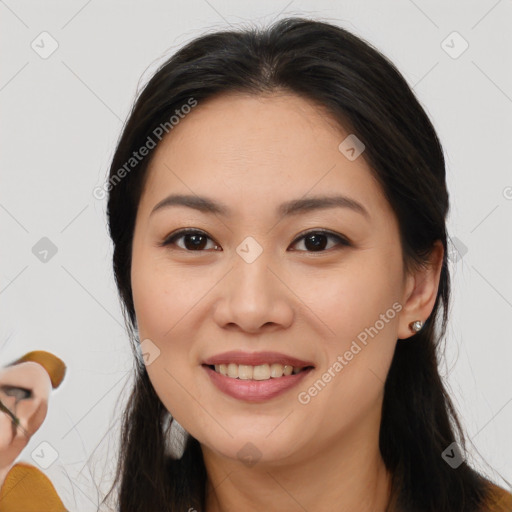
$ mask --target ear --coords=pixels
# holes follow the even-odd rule
[[[444,254],[444,248],[441,241],[437,240],[434,244],[431,253],[428,264],[418,270],[408,274],[405,279],[405,284],[402,299],[403,308],[400,314],[398,329],[398,339],[407,339],[416,333],[409,328],[410,323],[418,320],[425,322],[431,314],[436,300],[438,289]]]

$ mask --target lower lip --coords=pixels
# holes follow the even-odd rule
[[[310,368],[299,373],[266,380],[246,380],[228,377],[217,372],[206,365],[203,366],[213,383],[219,390],[232,397],[241,400],[252,402],[263,402],[279,395],[294,387],[314,369]]]

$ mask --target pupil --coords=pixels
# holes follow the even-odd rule
[[[313,248],[317,250],[320,249],[320,250],[325,248],[326,244],[325,242],[327,237],[325,235],[319,234],[310,234],[312,235],[308,235],[305,239],[305,244],[308,249],[308,245],[307,241],[309,240],[313,240]],[[324,239],[322,240],[319,239]]]
[[[185,238],[186,242],[188,240],[195,240],[191,243],[193,243],[192,248],[195,249],[200,249],[204,248],[205,242],[204,238],[206,238],[201,235],[195,234],[191,234],[193,235],[189,235]],[[200,239],[203,238],[203,240],[197,240]],[[189,244],[185,244],[186,246]],[[190,248],[191,247],[186,247],[188,248]]]

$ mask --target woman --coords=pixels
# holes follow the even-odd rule
[[[457,417],[437,370],[436,348],[446,329],[449,294],[446,218],[449,206],[443,151],[430,121],[398,70],[369,44],[331,23],[288,18],[263,31],[250,30],[213,33],[192,41],[161,66],[141,93],[124,128],[110,169],[108,215],[116,280],[139,357],[136,381],[125,415],[117,479],[120,510],[268,510],[449,511],[512,510],[511,495],[484,479],[464,461],[463,437]],[[181,458],[165,449],[173,420],[189,434]]]
[[[114,271],[132,340],[136,366],[135,384],[124,415],[117,475],[109,496],[116,490],[116,510],[214,512],[238,510],[444,512],[511,511],[512,495],[483,478],[465,462],[462,431],[437,369],[437,348],[447,325],[449,296],[446,220],[449,205],[443,152],[431,122],[397,69],[370,45],[341,28],[327,23],[296,18],[279,21],[267,30],[217,32],[192,41],[161,66],[140,94],[125,126],[112,161],[108,183],[108,223],[114,246]],[[182,428],[187,437],[182,451],[174,445],[175,427]]]

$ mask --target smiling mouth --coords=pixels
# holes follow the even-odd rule
[[[204,365],[219,374],[233,379],[261,381],[280,378],[300,373],[306,370],[314,368],[312,366],[295,367],[290,365],[284,365],[277,363],[257,365],[256,366],[248,365],[240,365],[233,362],[228,364],[210,365]]]

